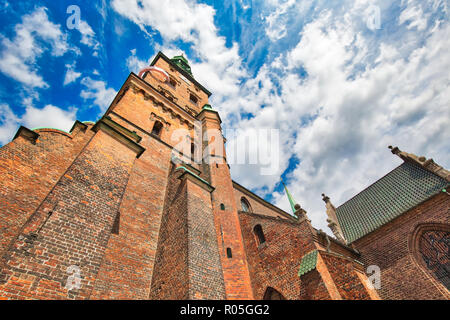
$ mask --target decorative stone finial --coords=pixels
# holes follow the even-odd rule
[[[326,204],[326,212],[328,217],[327,222],[328,222],[328,226],[338,240],[345,244],[346,244],[346,241],[343,235],[343,233],[336,215],[336,209],[332,203],[331,204],[330,198],[323,193],[322,194],[322,198],[323,200]]]
[[[329,202],[330,198],[323,193],[322,194],[322,199],[325,203]]]
[[[302,220],[306,220],[310,221],[307,218],[307,211],[302,208],[301,207],[299,204],[295,204],[294,207],[295,211],[294,213],[296,217],[297,217],[299,222],[304,221]]]
[[[450,182],[450,171],[447,170],[433,161],[433,159],[427,159],[423,156],[418,156],[414,154],[402,151],[397,147],[388,146],[392,153],[400,157],[404,162],[409,161],[415,163],[420,166],[429,171],[445,179]]]

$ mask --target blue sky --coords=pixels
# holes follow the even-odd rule
[[[450,168],[450,78],[450,29],[448,21],[448,3],[444,0],[371,1],[367,0],[343,1],[244,0],[214,1],[170,0],[164,2],[151,0],[61,1],[3,1],[0,8],[0,145],[8,142],[21,124],[30,127],[55,127],[68,131],[75,119],[95,121],[101,116],[128,75],[149,63],[159,50],[170,56],[182,53],[189,59],[195,78],[212,92],[211,105],[220,112],[225,129],[238,129],[244,134],[253,128],[274,128],[279,130],[277,169],[273,174],[262,176],[259,165],[232,165],[232,178],[288,211],[289,205],[280,184],[280,176],[284,179],[294,197],[307,211],[315,226],[326,230],[324,207],[320,194],[325,191],[335,205],[339,205],[402,162],[388,152],[387,145],[398,145],[402,150],[430,157],[442,165]],[[77,29],[69,28],[67,8],[72,4],[80,8],[81,20]],[[240,152],[252,153],[230,138],[226,146]],[[267,141],[254,141],[255,146],[272,145]]]

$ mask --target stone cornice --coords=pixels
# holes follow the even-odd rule
[[[122,131],[119,131],[117,127],[120,125],[109,119],[101,118],[92,128],[93,132],[98,132],[100,129],[118,141],[125,145],[137,154],[136,158],[139,158],[145,150],[145,148],[138,144],[135,139],[133,139],[130,135],[126,134]]]
[[[204,189],[210,193],[214,191],[216,189],[215,188],[211,186],[208,182],[203,179],[199,177],[194,173],[185,167],[183,166],[179,166],[179,167],[174,170],[177,171],[182,171],[182,173],[178,178],[182,180],[187,179],[191,181]]]

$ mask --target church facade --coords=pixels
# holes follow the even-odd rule
[[[324,210],[334,237],[312,227],[306,211],[296,204],[292,215],[269,203],[231,179],[219,113],[208,104],[210,92],[195,80],[184,56],[170,58],[159,52],[151,64],[168,77],[162,82],[149,71],[140,75],[130,74],[102,118],[95,123],[76,121],[69,132],[48,128],[31,130],[21,126],[12,141],[0,148],[0,299],[296,299],[449,299],[450,277],[449,247],[450,243],[450,173],[430,159],[419,157],[391,147],[391,153],[402,158],[404,163],[337,208],[324,193]],[[205,138],[195,144],[199,130]],[[210,141],[215,141],[215,148],[208,148]]]

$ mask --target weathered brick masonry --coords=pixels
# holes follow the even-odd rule
[[[302,256],[311,250],[315,249],[311,227],[306,221],[300,224],[294,221],[281,220],[273,217],[241,212],[239,214],[252,283],[253,291],[256,299],[262,299],[267,288],[270,287],[283,294],[286,299],[298,299],[300,291],[301,283],[297,274],[300,264]],[[266,241],[260,245],[255,237],[253,230],[256,225],[260,225],[264,233]]]
[[[449,215],[448,172],[432,161],[392,148],[392,152],[408,162],[336,209],[324,194],[329,225],[336,238],[312,227],[305,210],[296,204],[294,216],[274,206],[231,179],[230,168],[227,162],[220,115],[208,103],[210,92],[194,79],[186,58],[179,56],[170,59],[159,52],[151,64],[167,71],[170,82],[161,82],[149,72],[140,77],[130,74],[102,118],[95,123],[76,121],[70,133],[48,128],[31,130],[21,127],[12,141],[0,149],[0,299],[380,299],[449,299],[445,269],[450,259],[443,252],[448,249]],[[368,265],[378,265],[381,270],[381,288],[377,291],[370,287],[366,271]],[[76,279],[79,270],[80,286],[71,287]],[[204,139],[199,144],[191,144],[199,137]]]
[[[107,126],[100,122],[96,133],[66,171],[21,230],[17,238],[2,257],[2,278],[1,291],[6,293],[6,297],[19,298],[35,297],[40,298],[88,298],[92,290],[119,206],[137,152],[116,140],[118,132],[111,132]],[[68,277],[67,270],[73,264],[81,269],[81,289],[68,292],[64,287]]]
[[[450,232],[449,224],[450,220],[450,198],[446,193],[441,193],[426,201],[372,233],[353,243],[361,253],[361,260],[366,265],[378,265],[381,269],[381,278],[382,284],[378,294],[384,299],[450,299],[449,292],[424,268],[421,256],[416,256],[414,252],[414,243],[418,234],[416,232],[421,226],[432,225],[446,225],[446,231]]]

